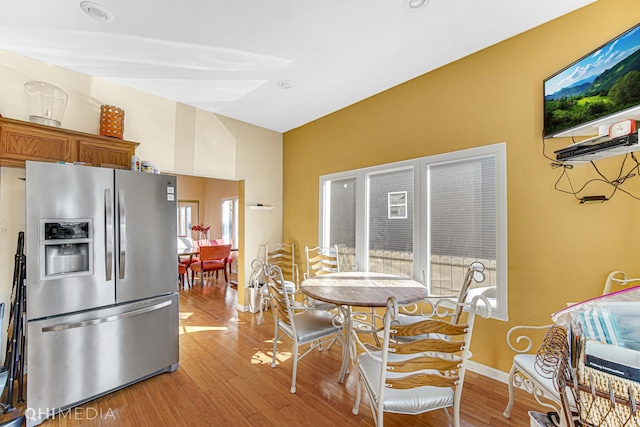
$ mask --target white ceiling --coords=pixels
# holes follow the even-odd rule
[[[15,0],[3,2],[0,18],[0,48],[93,76],[102,78],[275,131],[285,132],[591,3],[596,0],[431,0],[424,8],[410,11],[403,0],[184,0],[174,2],[146,0],[94,0],[114,14],[114,22],[99,21],[88,16],[80,7],[80,0]],[[291,89],[279,88],[280,81],[291,81]]]

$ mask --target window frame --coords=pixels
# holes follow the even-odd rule
[[[331,181],[348,178],[356,178],[356,265],[368,266],[368,241],[368,214],[367,210],[368,186],[368,178],[371,174],[388,172],[396,169],[413,168],[414,174],[414,185],[413,216],[414,220],[413,241],[414,269],[412,277],[427,286],[430,275],[430,258],[431,250],[428,235],[429,219],[428,174],[428,168],[434,165],[490,157],[495,158],[496,174],[496,281],[497,303],[492,312],[492,318],[508,321],[507,210],[507,195],[506,142],[499,143],[397,162],[319,176],[319,232],[318,241],[320,246],[327,246],[329,242],[329,229],[324,225],[329,212],[325,203],[326,187]]]

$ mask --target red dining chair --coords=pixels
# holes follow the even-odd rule
[[[224,243],[224,239],[214,239],[210,240],[211,245],[215,246],[216,245],[223,245]],[[232,273],[231,268],[232,268],[233,256],[231,255],[227,258],[228,271],[230,275]]]
[[[179,264],[178,262],[178,268],[179,282],[182,287],[184,284],[185,278],[188,285],[190,286],[189,275],[188,277],[187,270],[187,266],[184,264],[180,262]]]
[[[201,286],[204,282],[204,275],[209,272],[223,270],[225,278],[225,283],[228,283],[228,279],[226,266],[231,250],[231,245],[219,245],[217,246],[200,246],[200,254],[199,252],[200,261],[191,264],[190,268],[192,272],[191,282],[194,283],[195,272],[199,272]]]

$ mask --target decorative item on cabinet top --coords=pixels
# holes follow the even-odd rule
[[[0,166],[24,167],[26,160],[30,160],[54,162],[62,161],[67,162],[83,162],[94,166],[119,167],[129,168],[131,159],[139,143],[90,134],[6,118],[0,118]]]
[[[51,84],[40,81],[29,81],[24,84],[24,88],[27,99],[27,104],[29,108],[29,121],[35,123],[56,127],[60,127],[63,115],[67,105],[68,97],[67,93],[60,88]]]
[[[124,110],[118,107],[110,105],[101,105],[100,116],[100,135],[122,139],[124,130]]]

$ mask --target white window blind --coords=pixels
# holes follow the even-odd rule
[[[435,255],[496,260],[496,177],[495,158],[489,157],[429,166],[429,175],[430,218],[429,235],[431,239],[431,255]]]

